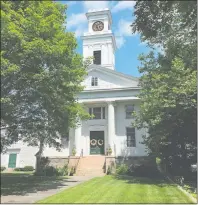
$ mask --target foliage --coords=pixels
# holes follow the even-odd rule
[[[34,171],[34,167],[32,166],[25,166],[23,169],[23,171]]]
[[[146,41],[151,45],[158,44],[162,44],[164,45],[173,37],[182,41],[186,40],[186,44],[188,41],[192,43],[190,44],[196,43],[197,13],[197,1],[157,1],[154,0],[150,1],[137,1],[134,10],[135,21],[132,24],[132,29],[133,33],[137,32],[141,34],[142,41]]]
[[[14,171],[24,171],[22,172],[30,171],[34,171],[34,167],[32,166],[27,166],[23,167],[18,167],[14,168]]]
[[[76,147],[73,147],[72,152],[72,156],[75,156],[76,154]]]
[[[55,167],[51,166],[47,166],[43,168],[41,169],[43,170],[36,171],[35,174],[37,176],[59,176],[58,168],[57,170]]]
[[[148,146],[148,151],[160,158],[167,166],[167,170],[174,175],[189,175],[190,165],[196,162],[196,154],[197,140],[196,136],[197,124],[197,105],[196,77],[197,73],[196,69],[197,55],[196,53],[197,41],[196,31],[197,25],[196,17],[197,13],[196,1],[137,1],[135,7],[134,13],[136,18],[132,25],[133,32],[139,32],[143,41],[153,48],[157,45],[161,46],[162,52],[157,54],[152,51],[147,55],[141,55],[139,58],[141,62],[139,69],[141,75],[139,84],[142,88],[140,95],[141,100],[140,111],[135,113],[135,126],[139,128],[144,127],[148,132],[148,136],[144,136],[144,143]]]
[[[69,175],[72,176],[74,175],[76,171],[75,167],[71,167],[69,171]]]
[[[108,145],[107,151],[107,155],[111,155],[112,153],[112,149],[110,145]]]
[[[58,168],[58,175],[61,176],[67,176],[68,174],[68,166],[66,165],[62,166],[64,167]]]
[[[6,168],[7,167],[1,166],[1,171],[4,171]]]
[[[86,73],[86,68],[84,67],[82,57],[76,53],[77,42],[73,33],[67,31],[65,27],[66,11],[66,6],[54,1],[2,1],[1,6],[2,39],[1,50],[1,127],[6,127],[5,135],[2,139],[1,147],[1,151],[5,150],[7,146],[17,141],[21,140],[31,146],[39,146],[38,156],[42,156],[44,146],[54,146],[58,151],[61,147],[61,137],[68,135],[69,128],[74,126],[79,118],[85,119],[89,116],[84,110],[84,108],[77,103],[76,98],[77,94],[83,89],[81,83]]]
[[[128,166],[126,164],[122,164],[116,167],[116,174],[117,174],[120,175],[118,174],[123,175],[128,174]]]
[[[13,171],[23,171],[23,168],[17,167],[13,169],[15,170]]]
[[[160,174],[156,166],[147,165],[143,164],[139,165],[133,165],[129,166],[128,171],[128,175],[133,176],[142,177],[146,177],[153,178],[160,177]]]
[[[107,171],[107,175],[111,175],[112,174],[112,170],[111,166],[108,166]]]

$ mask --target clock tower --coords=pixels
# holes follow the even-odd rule
[[[86,14],[86,16],[88,20],[88,32],[84,33],[82,37],[83,43],[83,55],[84,59],[91,56],[94,57],[93,64],[101,65],[102,66],[111,69],[115,70],[115,55],[116,45],[115,38],[113,34],[111,29],[112,23],[112,19],[111,14],[109,9],[103,9],[101,10],[89,10]]]

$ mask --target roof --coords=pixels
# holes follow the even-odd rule
[[[93,64],[89,66],[87,71],[88,73],[94,70],[98,70],[113,74],[123,78],[126,78],[130,80],[137,81],[138,83],[139,79],[139,78],[129,75],[119,72],[115,70],[114,70],[98,65]]]

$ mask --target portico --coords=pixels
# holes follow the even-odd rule
[[[80,121],[78,125],[74,130],[74,138],[72,146],[76,148],[76,156],[80,156],[81,155],[81,151],[83,151],[83,155],[87,156],[92,155],[91,150],[91,143],[96,143],[95,140],[97,140],[97,144],[98,142],[98,135],[94,138],[93,134],[95,131],[95,134],[100,131],[104,133],[104,140],[102,143],[104,147],[104,153],[96,153],[96,155],[100,155],[107,154],[106,150],[110,147],[112,150],[112,156],[116,155],[115,151],[116,143],[116,108],[120,103],[129,102],[133,103],[138,101],[140,99],[137,97],[120,97],[118,98],[114,97],[116,98],[98,99],[82,99],[78,101],[83,104],[86,109],[88,113],[90,108],[104,108],[104,118],[99,119],[95,119],[93,118],[89,120],[85,121]],[[96,146],[101,147],[100,142]],[[92,142],[90,141],[95,138]],[[122,123],[124,122],[119,122]]]
[[[104,147],[104,153],[103,151],[95,153],[97,154],[95,155],[100,155],[106,154],[106,152],[107,148],[111,147],[112,151],[112,155],[114,155],[115,132],[115,109],[116,105],[115,101],[111,101],[105,102],[97,101],[99,102],[87,102],[83,104],[87,107],[87,111],[91,108],[103,108],[103,109],[105,113],[103,113],[104,117],[104,119],[91,119],[84,122],[80,121],[77,126],[74,130],[74,138],[73,145],[76,149],[77,154],[75,155],[80,156],[82,149],[84,155],[92,155],[91,148],[93,149],[94,146],[99,148]],[[96,135],[98,136],[94,136],[94,134]]]

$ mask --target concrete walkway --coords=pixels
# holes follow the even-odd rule
[[[35,203],[35,202],[50,196],[55,194],[61,191],[77,185],[94,178],[94,176],[70,176],[68,179],[64,180],[63,179],[62,185],[54,189],[49,189],[45,191],[39,191],[35,193],[28,193],[24,195],[13,195],[1,196],[1,203]]]

